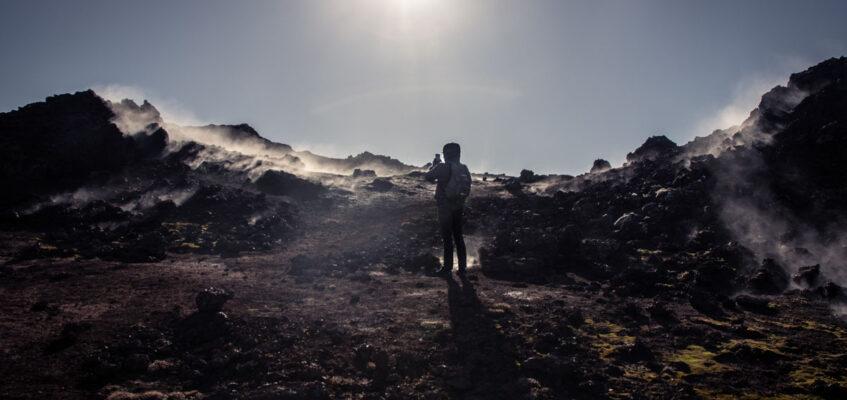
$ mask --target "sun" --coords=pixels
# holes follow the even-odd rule
[[[436,8],[439,2],[438,0],[386,0],[387,3],[402,15],[406,17],[414,17],[419,16],[423,13],[428,13],[433,11],[433,8]]]
[[[397,4],[398,6],[407,8],[412,9],[416,7],[423,7],[428,6],[435,2],[435,0],[389,0],[389,1]]]

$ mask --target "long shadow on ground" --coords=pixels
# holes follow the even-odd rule
[[[451,324],[460,370],[447,376],[446,382],[450,391],[467,397],[492,398],[518,398],[524,391],[517,382],[519,372],[516,363],[516,356],[509,342],[478,297],[474,287],[464,274],[459,274],[459,283],[450,275],[445,278],[448,285],[448,298]]]

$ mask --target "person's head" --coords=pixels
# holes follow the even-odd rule
[[[459,162],[461,151],[459,144],[451,142],[444,145],[443,149],[443,153],[446,161],[450,162],[453,161]]]

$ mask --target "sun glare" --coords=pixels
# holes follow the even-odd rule
[[[436,0],[388,0],[389,2],[394,4],[402,9],[402,10],[412,12],[420,9],[426,7],[433,6],[433,3],[436,3]]]
[[[398,30],[400,35],[413,40],[430,40],[455,24],[455,5],[441,0],[383,0],[382,3],[389,18],[388,25],[393,25]]]

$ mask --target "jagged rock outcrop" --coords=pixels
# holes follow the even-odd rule
[[[601,159],[596,159],[593,163],[593,164],[589,172],[592,173],[598,173],[606,171],[610,169],[611,169],[611,165],[607,160]]]
[[[308,200],[315,199],[326,190],[322,185],[303,179],[299,178],[295,175],[282,171],[269,170],[262,175],[256,182],[257,188],[262,192],[273,195],[283,195],[302,200]]]
[[[168,136],[165,130],[157,127],[150,132],[129,136],[124,135],[112,122],[115,115],[105,102],[92,91],[87,91],[49,97],[44,102],[34,103],[10,112],[0,114],[0,182],[5,192],[0,205],[10,206],[30,201],[41,195],[75,188],[82,184],[89,175],[96,172],[114,172],[136,160],[157,155],[164,149]]]
[[[627,154],[626,158],[627,162],[632,163],[647,160],[652,160],[658,158],[668,158],[673,156],[679,154],[680,150],[676,144],[665,136],[650,136],[642,145],[633,152]]]
[[[588,175],[581,177],[550,198],[522,194],[508,199],[472,199],[477,212],[496,214],[495,237],[479,252],[484,271],[493,276],[523,280],[548,280],[558,274],[574,273],[597,279],[608,279],[614,291],[648,296],[656,293],[656,283],[678,288],[688,288],[692,303],[709,312],[720,312],[721,305],[714,295],[749,289],[759,293],[778,294],[788,289],[790,275],[802,267],[819,264],[814,270],[815,279],[803,278],[804,288],[824,294],[826,281],[837,274],[844,251],[837,245],[847,208],[847,171],[842,167],[847,154],[847,58],[831,59],[792,76],[786,87],[776,87],[764,95],[758,107],[743,124],[679,146],[664,136],[652,137],[628,156],[626,166],[606,172],[600,181]],[[691,272],[690,276],[666,274],[667,269]],[[761,266],[762,258],[775,258]],[[580,232],[576,240],[571,232]]]
[[[353,173],[356,169],[373,171],[379,176],[402,175],[419,169],[405,164],[398,160],[387,156],[374,154],[366,151],[354,156],[351,155],[342,159],[338,159],[320,156],[307,151],[304,151],[295,153],[300,157],[307,161],[314,170],[323,170],[345,175]]]

